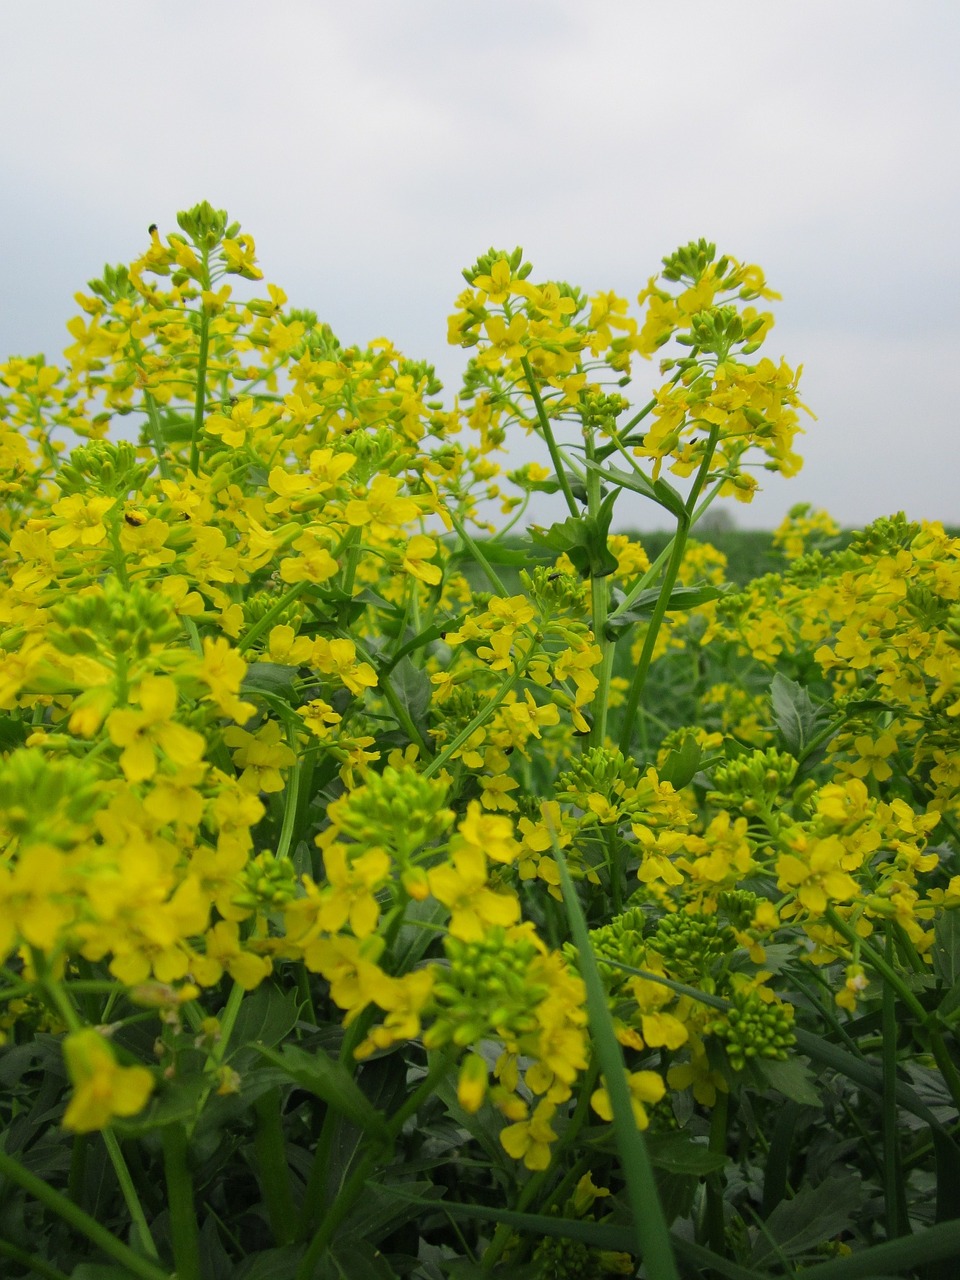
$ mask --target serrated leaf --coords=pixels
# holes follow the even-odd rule
[[[555,523],[546,529],[534,525],[530,530],[530,536],[539,545],[558,554],[566,553],[583,577],[604,577],[616,572],[618,562],[607,546],[607,535],[615,493],[605,499],[599,516],[568,517],[565,521]]]
[[[687,786],[697,773],[701,765],[701,748],[693,734],[687,734],[680,747],[670,751],[662,767],[658,768],[658,775],[661,780],[669,783],[678,791]]]
[[[822,1107],[822,1097],[816,1086],[812,1072],[798,1058],[790,1058],[783,1061],[772,1059],[753,1060],[753,1070],[762,1083],[762,1087],[771,1088],[790,1100],[807,1105],[818,1107]]]
[[[948,908],[943,911],[938,918],[935,925],[932,953],[934,972],[951,988],[960,983],[960,911],[956,908]]]
[[[640,472],[628,472],[612,467],[603,467],[589,459],[584,462],[587,469],[596,472],[601,479],[620,488],[641,494],[667,510],[677,518],[682,520],[687,517],[682,495],[664,479],[652,480]]]
[[[341,1063],[322,1052],[311,1054],[294,1046],[286,1045],[281,1052],[258,1047],[258,1052],[269,1062],[283,1071],[290,1079],[328,1104],[331,1108],[351,1121],[370,1136],[382,1141],[389,1140],[384,1119],[374,1107],[351,1075]]]
[[[18,717],[3,714],[0,718],[0,752],[12,751],[24,744],[29,733],[29,727]]]
[[[821,708],[815,708],[807,690],[798,683],[788,679],[778,671],[774,676],[770,686],[772,707],[775,721],[787,749],[795,758],[800,759],[808,745],[829,719],[829,713]]]
[[[850,1174],[826,1179],[817,1187],[804,1187],[790,1200],[781,1201],[766,1221],[764,1234],[756,1242],[750,1257],[750,1265],[755,1266],[776,1261],[779,1257],[795,1258],[815,1250],[848,1228],[864,1200],[864,1191],[859,1176]]]

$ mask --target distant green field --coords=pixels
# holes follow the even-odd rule
[[[709,543],[727,556],[728,579],[741,586],[762,575],[783,570],[787,563],[781,551],[773,545],[773,531],[729,529],[698,532],[694,535],[698,541]],[[652,562],[665,548],[673,534],[668,531],[643,532],[625,531],[643,546]],[[521,534],[506,536],[501,544],[505,549],[530,551],[532,561],[545,560],[549,554],[534,546]],[[516,568],[507,565],[497,566],[500,577],[510,589],[520,589]],[[831,543],[831,550],[847,546],[856,531],[846,529]],[[481,577],[475,565],[467,568],[469,577],[477,576],[476,586],[482,589]],[[946,526],[947,533],[955,537],[960,536],[960,527]],[[488,540],[479,538],[479,543],[482,548]]]

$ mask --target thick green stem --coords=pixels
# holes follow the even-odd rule
[[[188,1164],[188,1142],[183,1126],[175,1123],[163,1128],[163,1153],[170,1224],[177,1280],[202,1280],[199,1251],[199,1236],[194,1198],[193,1180]]]
[[[312,1280],[316,1268],[334,1237],[335,1232],[359,1198],[370,1175],[381,1157],[379,1150],[370,1150],[361,1160],[340,1191],[312,1239],[302,1261],[295,1274],[295,1280]]]
[[[902,1174],[898,1133],[898,1109],[896,1095],[897,1073],[897,1045],[898,1033],[895,993],[890,984],[884,983],[882,997],[882,1052],[883,1098],[882,1105],[883,1177],[887,1238],[892,1239],[907,1233],[908,1226],[901,1212],[903,1207]],[[893,938],[889,925],[886,934],[885,960],[892,965],[893,959]]]
[[[279,1246],[290,1244],[296,1239],[296,1211],[293,1202],[281,1115],[281,1096],[279,1088],[273,1088],[258,1098],[254,1104],[256,1119],[254,1142],[263,1197],[275,1242]]]
[[[535,407],[540,427],[549,451],[556,475],[569,510],[573,517],[579,518],[580,512],[568,481],[564,461],[557,445],[555,437],[540,394],[536,378],[528,359],[523,356],[520,361]]]
[[[705,1192],[705,1225],[707,1242],[712,1250],[722,1257],[726,1256],[726,1240],[723,1195],[723,1172],[714,1172],[707,1177]],[[710,1152],[726,1157],[729,1098],[729,1093],[719,1092],[711,1116],[709,1146]]]
[[[83,1235],[115,1261],[125,1267],[137,1280],[171,1280],[170,1273],[119,1241],[93,1218],[80,1209],[66,1197],[22,1167],[18,1162],[0,1149],[0,1176],[6,1177],[61,1218],[76,1231]],[[178,1280],[191,1280],[182,1275]]]

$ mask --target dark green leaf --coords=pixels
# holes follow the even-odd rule
[[[469,615],[463,614],[455,617],[450,617],[426,629],[405,644],[394,654],[387,659],[383,659],[378,665],[381,674],[389,674],[400,660],[426,645],[442,639],[446,632],[458,629]]]
[[[532,525],[529,536],[539,545],[558,554],[566,553],[583,577],[602,577],[614,573],[617,568],[617,561],[607,546],[607,532],[614,495],[610,494],[605,501],[599,519],[589,516],[569,517],[564,521],[553,524],[548,530]]]
[[[773,1262],[782,1255],[795,1258],[815,1250],[848,1228],[864,1200],[864,1191],[859,1176],[850,1174],[826,1179],[817,1187],[804,1187],[790,1200],[781,1201],[766,1221],[766,1233],[756,1240],[749,1262],[754,1266]]]
[[[666,1132],[654,1134],[647,1134],[646,1141],[651,1163],[657,1168],[671,1173],[704,1176],[725,1167],[726,1157],[722,1153],[710,1151],[707,1146],[694,1140],[683,1132]]]
[[[753,1060],[753,1072],[761,1083],[761,1087],[772,1088],[791,1101],[817,1107],[822,1107],[822,1098],[816,1086],[814,1077],[809,1069],[798,1059],[793,1057],[783,1061],[769,1059]]]
[[[319,1270],[321,1280],[372,1280],[396,1280],[396,1273],[381,1253],[371,1244],[363,1240],[352,1238],[346,1241],[334,1243],[324,1258]]]
[[[653,615],[661,594],[661,588],[652,588],[639,593],[628,608],[607,619],[606,629],[609,639],[615,639],[617,634],[637,622],[647,621]],[[725,592],[725,588],[703,583],[687,587],[676,587],[671,591],[666,608],[667,612],[688,611],[721,597]]]
[[[829,714],[824,708],[815,708],[806,689],[796,682],[788,679],[777,671],[771,683],[771,698],[774,718],[787,749],[796,759],[801,759],[807,746],[829,720]]]
[[[231,1280],[294,1280],[305,1249],[304,1245],[292,1245],[281,1248],[272,1249],[249,1256],[234,1269]]]
[[[287,1036],[297,1024],[301,1007],[294,989],[282,991],[270,981],[262,984],[253,992],[245,996],[241,1004],[231,1037],[231,1051],[249,1046],[272,1048]]]
[[[960,1255],[960,1219],[938,1224],[925,1230],[863,1250],[850,1256],[811,1266],[803,1270],[803,1280],[882,1280],[886,1275],[913,1274],[915,1268],[925,1263],[947,1261],[954,1263]]]
[[[29,733],[29,726],[18,717],[10,715],[2,715],[0,719],[0,752],[12,751],[24,744]]]
[[[288,704],[293,701],[293,682],[297,674],[297,667],[264,662],[253,662],[247,667],[247,672],[241,685],[241,693],[262,693],[272,695],[281,699]]]
[[[280,1053],[269,1049],[258,1049],[261,1056],[283,1071],[290,1079],[327,1103],[331,1108],[351,1121],[371,1137],[385,1141],[388,1137],[383,1116],[377,1111],[351,1075],[343,1065],[323,1052],[311,1054],[291,1045],[286,1045]]]
[[[602,479],[618,487],[638,493],[650,499],[667,510],[678,519],[685,520],[686,514],[683,499],[679,492],[663,479],[652,480],[640,472],[626,471],[611,467],[602,467],[590,460],[585,460],[586,469],[596,472]]]

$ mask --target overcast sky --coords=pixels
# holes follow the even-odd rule
[[[759,262],[783,298],[767,351],[804,365],[803,396],[818,415],[800,444],[807,465],[791,482],[769,475],[752,507],[730,506],[741,526],[771,527],[795,501],[812,501],[851,526],[903,508],[910,516],[960,523],[960,441],[956,387],[960,356],[960,7],[955,0],[523,0],[278,0],[270,5],[248,0],[32,0],[4,6],[0,75],[0,353],[60,355],[76,291],[107,262],[127,261],[144,249],[148,223],[173,230],[176,211],[205,198],[229,211],[255,237],[266,278],[285,287],[293,305],[313,308],[348,343],[389,335],[409,356],[433,361],[452,395],[464,353],[446,346],[446,318],[463,283],[459,272],[489,246],[523,245],[537,279],[557,278],[634,297],[666,252],[703,235],[737,258]],[[638,363],[637,402],[657,381],[656,366]],[[638,528],[661,523],[638,508]]]

